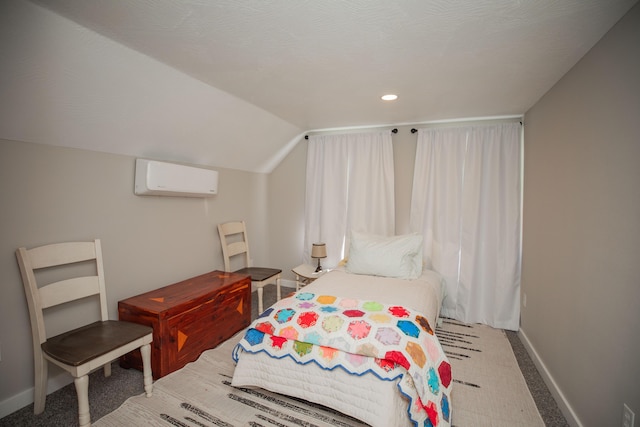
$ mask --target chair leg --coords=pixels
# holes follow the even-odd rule
[[[263,287],[261,286],[257,288],[258,298],[258,314],[260,315],[263,311]]]
[[[39,414],[43,412],[45,408],[47,391],[48,369],[48,361],[43,357],[41,352],[37,352],[34,354],[35,362],[34,364],[35,370],[34,405],[34,414]]]
[[[146,344],[140,347],[141,357],[142,355],[144,387],[147,398],[152,396],[153,384],[152,372],[151,363],[151,355],[150,344]]]
[[[103,366],[104,377],[110,377],[111,375],[112,370],[111,361]]]
[[[281,279],[279,278],[276,279],[277,293],[277,301],[281,300],[281,289],[280,285],[281,283]]]
[[[90,425],[90,416],[88,396],[88,390],[89,380],[88,375],[84,375],[84,376],[76,378],[74,380],[77,396],[78,404],[79,426],[81,427]]]

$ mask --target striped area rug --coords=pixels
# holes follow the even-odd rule
[[[231,350],[240,337],[236,336],[215,349],[205,352],[197,361],[155,382],[153,398],[138,396],[128,399],[120,408],[92,424],[98,427],[133,426],[180,426],[184,427],[207,426],[282,426],[357,427],[365,424],[328,408],[258,389],[254,390],[239,389],[229,386],[234,367],[230,356]],[[452,393],[452,414],[453,426],[461,427],[496,426],[544,426],[518,366],[510,345],[503,331],[480,325],[468,325],[446,320],[437,330],[437,334],[450,360],[455,384]]]
[[[511,427],[515,426],[532,427],[545,426],[529,391],[505,332],[485,325],[475,324],[471,325],[445,319],[441,327],[437,327],[436,334],[451,363],[454,382],[452,394],[452,425],[458,427]]]
[[[133,397],[127,400],[121,407],[92,424],[97,427],[148,426],[213,427],[260,426],[293,427],[297,426],[340,427],[357,427],[367,425],[329,408],[259,389],[243,389],[235,388],[230,385],[235,365],[231,358],[231,352],[241,335],[237,335],[215,349],[204,352],[197,361],[155,382],[152,397],[148,399],[143,395]]]

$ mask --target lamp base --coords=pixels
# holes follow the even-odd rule
[[[318,259],[318,265],[315,271],[315,273],[318,273],[322,271],[322,268],[320,264],[320,259]]]

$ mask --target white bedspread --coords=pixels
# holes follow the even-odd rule
[[[340,369],[327,371],[314,364],[299,365],[290,359],[274,359],[263,353],[254,354],[242,353],[235,370],[232,385],[239,387],[258,387],[325,405],[361,420],[375,427],[402,426],[411,425],[407,413],[407,401],[397,389],[397,381],[382,381],[373,375],[353,376]],[[428,319],[434,330],[443,298],[443,285],[441,275],[427,269],[419,279],[409,280],[350,274],[339,268],[324,275],[306,287],[304,291],[357,299],[371,300],[386,304],[401,305],[422,312]]]

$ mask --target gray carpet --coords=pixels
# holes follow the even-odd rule
[[[139,371],[122,369],[117,362],[112,364],[112,377],[104,378],[100,370],[90,375],[89,397],[92,420],[96,420],[119,407],[129,397],[143,393],[142,375]],[[0,420],[0,427],[10,427],[27,426],[31,427],[48,426],[77,426],[77,400],[74,386],[71,384],[47,396],[46,407],[43,413],[37,416],[33,415],[33,403],[5,417]],[[533,362],[515,332],[508,332],[507,336],[510,342],[526,381],[546,426],[551,427],[562,427],[569,426],[535,367]],[[269,306],[275,302],[275,286],[270,285],[265,288],[264,297],[265,308]],[[257,318],[257,298],[254,293],[252,304],[252,318]],[[283,287],[282,291],[283,297],[295,289]]]
[[[509,340],[528,387],[533,397],[537,407],[547,427],[568,427],[569,425],[539,373],[534,363],[517,334],[517,332],[509,331],[505,331]]]

